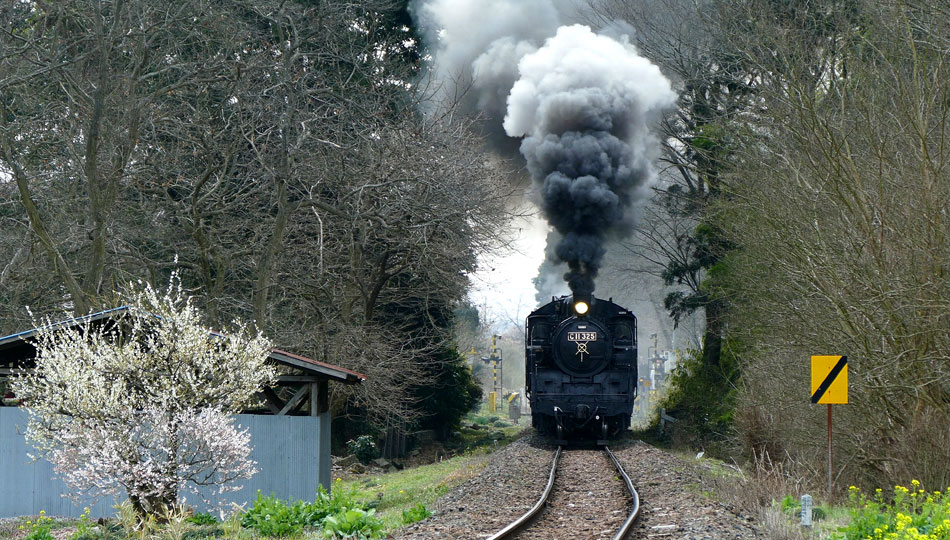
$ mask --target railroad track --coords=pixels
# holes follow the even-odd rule
[[[559,446],[555,452],[547,485],[539,500],[528,512],[486,540],[497,540],[508,539],[520,536],[530,537],[530,529],[526,526],[537,519],[542,520],[539,515],[547,503],[553,491],[559,468],[563,455],[567,453]],[[622,524],[611,538],[614,540],[621,540],[625,539],[639,513],[639,496],[630,479],[617,459],[608,447],[603,447],[603,452],[615,468],[617,473],[629,492],[632,502],[630,510]],[[587,492],[580,495],[593,496],[593,491],[587,491],[588,487],[594,488],[596,479],[583,477],[576,479],[572,485],[575,492]],[[578,455],[578,462],[590,462],[589,457],[599,452],[587,451]],[[603,510],[602,514],[603,522],[612,520],[614,516],[608,516],[610,510]],[[574,503],[564,502],[569,508],[564,511],[574,512]],[[605,509],[610,507],[608,503],[617,503],[612,499],[603,501]],[[564,524],[556,523],[548,527],[562,528]],[[596,485],[596,487],[603,489],[604,485]],[[549,538],[548,533],[544,537]],[[598,531],[602,533],[607,531]]]

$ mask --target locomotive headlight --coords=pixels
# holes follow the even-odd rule
[[[584,315],[589,311],[589,306],[586,302],[578,301],[574,305],[575,312],[579,315]]]

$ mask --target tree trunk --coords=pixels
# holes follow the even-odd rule
[[[724,309],[720,301],[716,300],[712,300],[705,307],[705,327],[703,341],[703,361],[705,366],[719,371],[721,367],[722,341],[722,317]]]

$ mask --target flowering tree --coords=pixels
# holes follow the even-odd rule
[[[128,308],[110,324],[96,325],[88,322],[65,329],[48,324],[37,336],[36,370],[18,375],[12,383],[17,395],[24,398],[31,416],[26,435],[40,454],[49,459],[70,488],[72,496],[88,495],[96,497],[125,491],[139,514],[156,514],[177,504],[180,491],[197,493],[200,486],[213,486],[214,494],[241,488],[232,482],[253,476],[255,463],[249,459],[249,434],[236,427],[230,414],[238,412],[265,385],[271,383],[277,372],[265,363],[271,344],[265,337],[252,337],[247,327],[238,322],[228,335],[214,333],[200,323],[200,316],[175,275],[164,293],[145,284],[127,294]]]

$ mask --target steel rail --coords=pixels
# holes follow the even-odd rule
[[[545,504],[553,488],[559,461],[563,448],[559,445],[554,456],[548,482],[539,500],[529,511],[486,540],[500,540],[509,536],[532,520],[538,514]],[[628,534],[639,514],[640,506],[639,496],[631,480],[616,457],[608,447],[604,446],[603,449],[615,467],[630,493],[632,501],[632,509],[628,516],[612,540],[624,540]]]
[[[613,540],[623,540],[629,532],[634,522],[638,518],[640,507],[640,502],[638,493],[634,487],[632,482],[619,461],[609,448],[604,445],[604,449],[620,474],[628,489],[631,495],[632,501],[632,510],[623,524],[613,538]]]
[[[546,502],[553,488],[555,480],[558,464],[562,451],[562,447],[558,446],[554,456],[550,474],[547,485],[538,502],[527,512],[515,521],[509,524],[503,529],[486,540],[502,540],[527,523],[539,512]]]

